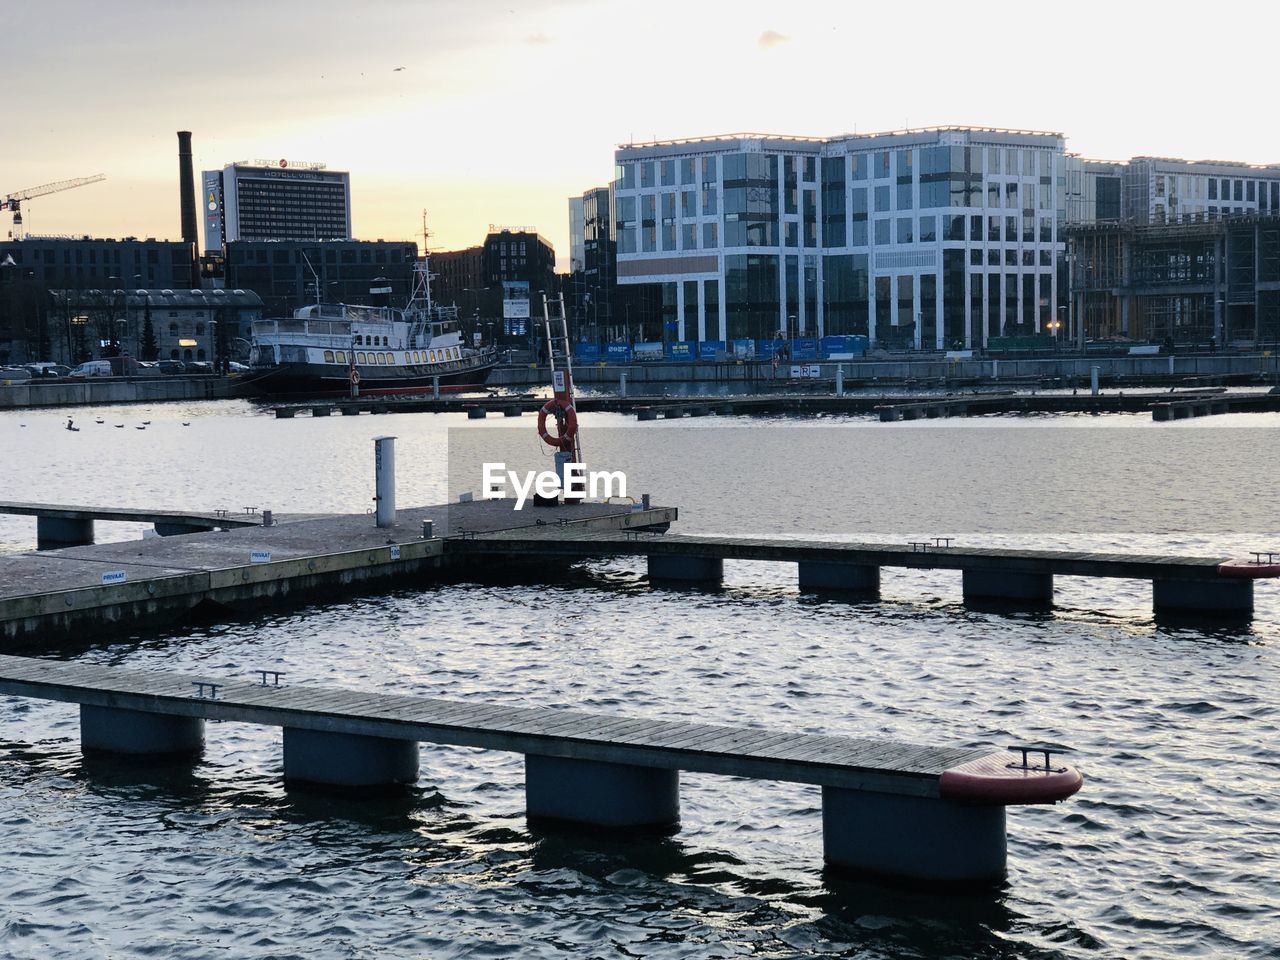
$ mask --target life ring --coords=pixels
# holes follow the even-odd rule
[[[577,433],[577,416],[573,404],[566,404],[557,398],[553,398],[540,408],[538,415],[537,429],[542,440],[556,449],[564,449]],[[555,416],[559,432],[557,437],[547,431],[547,418],[549,414]]]
[[[361,378],[358,370],[352,369],[350,373],[350,383],[357,385],[360,383]]]

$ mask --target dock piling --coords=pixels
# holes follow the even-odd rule
[[[1019,572],[995,569],[964,569],[962,573],[963,598],[966,603],[991,603],[1024,605],[1035,608],[1053,606],[1053,574]]]
[[[675,581],[708,584],[720,584],[723,580],[723,559],[714,557],[660,554],[650,554],[647,559],[649,581]]]
[[[679,770],[529,754],[525,758],[526,813],[530,820],[548,820],[606,828],[658,828],[674,826],[679,820]]]
[[[393,789],[416,781],[419,769],[419,745],[417,741],[290,727],[283,727],[283,770],[286,783],[352,789]]]
[[[1153,612],[1157,615],[1183,615],[1208,617],[1249,618],[1253,612],[1253,580],[1220,578],[1215,580],[1153,580]]]
[[[53,549],[61,547],[94,544],[94,521],[90,519],[79,519],[40,515],[37,519],[37,541],[38,549]]]
[[[202,719],[88,704],[80,704],[81,747],[83,751],[96,751],[139,756],[172,756],[199,753],[204,747],[204,723]]]
[[[874,566],[817,561],[798,561],[798,585],[801,592],[815,592],[836,591],[862,594],[869,598],[878,597],[880,589],[880,567]]]
[[[1004,806],[972,806],[942,799],[885,794],[824,786],[822,792],[824,860],[831,866],[853,872],[931,882],[970,883],[995,882],[1005,878],[1007,862],[1006,819]]]

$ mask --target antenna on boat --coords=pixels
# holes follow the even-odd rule
[[[321,304],[321,284],[320,279],[305,252],[301,251],[301,255],[306,265],[312,276],[315,295],[315,303],[318,308]]]

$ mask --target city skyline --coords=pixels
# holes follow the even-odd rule
[[[749,130],[807,136],[956,124],[1064,132],[1071,152],[1106,160],[1148,154],[1269,164],[1271,145],[1243,104],[1206,85],[1165,96],[1157,80],[1171,55],[1149,44],[1088,72],[1104,26],[1118,38],[1146,35],[1149,14],[1092,3],[1077,4],[1070,17],[1036,15],[1010,3],[985,9],[977,33],[958,34],[953,12],[915,18],[906,33],[890,11],[749,3],[686,8],[658,1],[641,10],[616,3],[573,0],[524,4],[382,1],[351,10],[324,2],[308,5],[307,16],[232,0],[214,18],[198,9],[134,3],[129,13],[76,2],[18,7],[14,31],[24,39],[9,54],[11,72],[30,79],[9,107],[0,194],[66,178],[105,172],[108,181],[23,205],[29,234],[179,237],[173,131],[192,129],[197,170],[260,157],[319,161],[351,173],[353,230],[359,239],[420,239],[422,209],[428,212],[434,250],[478,245],[490,223],[533,225],[556,246],[561,270],[568,268],[567,198],[610,179],[617,144]],[[1260,86],[1262,67],[1212,47],[1197,55],[1198,68]],[[1187,4],[1162,6],[1163,22],[1189,24],[1200,14]],[[1244,5],[1226,3],[1214,14],[1233,22]],[[1065,72],[1033,74],[1044,63],[1068,65]],[[937,66],[949,62],[948,84],[937,83]]]

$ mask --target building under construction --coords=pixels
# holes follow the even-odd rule
[[[1171,223],[1140,224],[1133,221],[1069,224],[1066,229],[1072,322],[1080,340],[1128,339],[1159,343],[1264,348],[1280,341],[1280,213],[1252,213],[1240,215],[1198,218]]]

